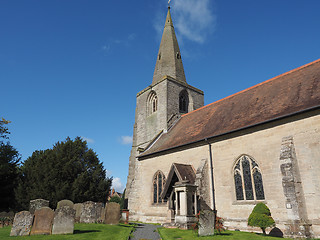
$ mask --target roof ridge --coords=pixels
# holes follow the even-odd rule
[[[267,80],[250,87],[233,94],[226,97],[218,100],[214,102],[208,104],[193,111],[182,115],[181,118],[182,118],[190,114],[198,111],[205,108],[217,103],[223,101],[239,94],[247,91],[262,85],[275,80],[281,77],[292,73],[302,69],[310,66],[318,62],[320,62],[320,59],[318,59],[314,61],[306,64],[297,68],[293,69],[279,75]]]

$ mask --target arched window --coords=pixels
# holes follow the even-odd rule
[[[234,168],[234,173],[235,191],[237,200],[261,200],[265,199],[261,172],[256,162],[250,157],[246,155],[242,155],[237,161]]]
[[[154,176],[153,179],[153,203],[162,203],[163,201],[163,199],[161,199],[160,195],[163,189],[163,187],[165,184],[165,178],[164,174],[160,171],[157,171]]]
[[[184,90],[180,92],[179,97],[179,112],[182,113],[187,113],[188,111],[189,100],[187,91],[185,90]]]
[[[152,115],[151,114],[157,111],[158,107],[158,99],[156,93],[153,91],[151,91],[148,97],[147,102],[147,107],[148,115]]]

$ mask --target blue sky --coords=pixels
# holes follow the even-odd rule
[[[167,0],[142,0],[138,1],[126,0],[113,1],[101,0],[0,0],[0,82],[1,95],[0,116],[13,122],[9,126],[11,143],[22,154],[22,160],[26,160],[35,150],[51,148],[53,144],[68,137],[82,136],[98,155],[110,175],[114,177],[114,185],[118,191],[122,191],[126,182],[134,118],[136,93],[151,84],[157,54],[167,10]],[[205,105],[300,66],[320,58],[320,0],[271,0],[265,1],[243,0],[171,0],[172,16],[182,55],[187,82],[205,92]]]

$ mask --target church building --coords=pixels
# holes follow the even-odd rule
[[[195,219],[195,214],[201,210],[215,210],[218,216],[224,219],[224,225],[230,229],[238,229],[246,231],[257,230],[247,225],[247,220],[254,206],[260,202],[265,203],[270,209],[277,226],[285,236],[320,237],[320,73],[320,59],[290,71],[220,100],[204,106],[204,92],[188,84],[185,75],[181,56],[169,7],[155,67],[152,83],[137,94],[133,142],[129,163],[129,171],[126,190],[131,221],[162,223],[171,223],[186,229]]]

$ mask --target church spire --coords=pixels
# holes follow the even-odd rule
[[[186,83],[186,80],[183,66],[180,51],[176,37],[170,12],[170,7],[168,7],[168,11],[165,24],[158,54],[155,68],[153,78],[152,85],[160,81],[165,75],[175,78],[175,79]]]

